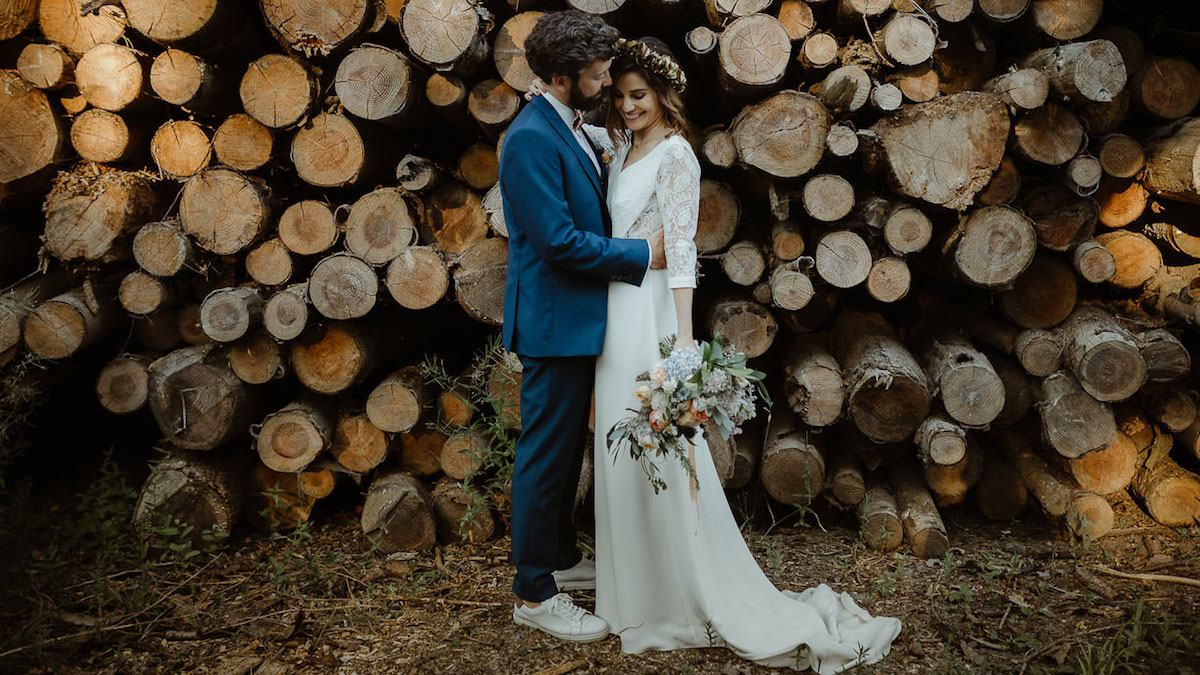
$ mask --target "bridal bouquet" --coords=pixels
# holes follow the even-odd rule
[[[745,354],[725,349],[721,336],[717,334],[712,341],[700,343],[698,349],[675,350],[673,336],[660,343],[661,360],[636,378],[636,394],[640,407],[614,425],[607,434],[607,446],[616,452],[620,442],[627,442],[630,456],[640,463],[656,493],[667,486],[660,476],[654,457],[676,456],[687,469],[695,489],[696,475],[690,452],[690,442],[701,425],[710,422],[725,440],[741,432],[740,425],[753,417],[756,410],[756,389],[768,407],[771,401],[763,385],[764,373],[747,367]]]

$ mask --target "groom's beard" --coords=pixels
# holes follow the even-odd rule
[[[601,88],[594,96],[590,97],[586,96],[580,89],[577,80],[573,79],[569,93],[569,99],[568,104],[571,108],[584,112],[589,112],[597,108],[604,99],[607,92],[607,88]]]

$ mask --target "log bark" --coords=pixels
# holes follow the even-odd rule
[[[807,307],[816,295],[813,284],[808,275],[800,271],[798,266],[793,263],[778,265],[772,272],[768,282],[769,300],[773,305],[789,311],[796,311]]]
[[[1106,447],[1115,440],[1117,431],[1112,411],[1106,404],[1098,401],[1080,387],[1078,382],[1070,372],[1058,371],[1043,380],[1040,400],[1036,407],[1041,416],[1043,435],[1057,452],[1067,458],[1074,458],[1096,449]]]
[[[1092,237],[1099,215],[1099,210],[1094,200],[1074,194],[1065,187],[1051,184],[1033,188],[1022,196],[1020,203],[1025,215],[1033,222],[1039,245],[1054,251],[1065,252]]]
[[[788,262],[798,259],[805,251],[805,238],[798,223],[784,220],[775,222],[771,229],[771,252],[778,260]]]
[[[468,89],[462,79],[452,73],[446,72],[435,72],[426,80],[425,95],[437,117],[450,121],[465,127],[468,123],[467,101]]]
[[[361,475],[381,465],[386,459],[391,448],[391,444],[386,433],[371,422],[366,414],[355,412],[347,412],[338,416],[329,453],[338,464],[350,471]]]
[[[364,501],[360,525],[364,534],[375,538],[384,552],[408,551],[425,552],[432,550],[436,543],[437,532],[432,499],[428,491],[422,483],[411,475],[397,471],[376,474]]]
[[[21,343],[22,325],[33,310],[41,303],[71,289],[75,283],[70,275],[64,272],[48,274],[40,274],[16,284],[0,295],[0,353],[8,352]]]
[[[975,439],[969,439],[965,446],[964,454],[958,461],[952,464],[926,463],[922,469],[925,481],[933,496],[936,505],[940,508],[961,504],[965,502],[969,493],[982,477],[984,462],[984,454]]]
[[[1145,163],[1145,154],[1140,142],[1124,134],[1114,133],[1101,138],[1098,159],[1104,172],[1111,176],[1119,178],[1131,178],[1137,175]]]
[[[1006,156],[984,190],[976,198],[977,203],[984,206],[990,206],[1007,204],[1013,202],[1020,192],[1022,184],[1021,174],[1013,160]]]
[[[495,140],[515,117],[521,105],[521,95],[512,87],[502,80],[488,79],[478,83],[470,90],[467,100],[467,108],[470,115],[489,139]]]
[[[1102,178],[1099,188],[1094,198],[1099,207],[1099,223],[1111,228],[1120,228],[1132,223],[1142,216],[1149,202],[1149,194],[1144,186],[1137,180]]]
[[[368,263],[356,256],[348,253],[337,253],[321,260],[311,270],[308,285],[308,296],[312,305],[321,315],[331,319],[344,320],[365,316],[376,304],[379,288],[378,276]]]
[[[923,341],[920,352],[925,371],[934,387],[938,390],[947,414],[956,421],[968,427],[985,427],[1002,411],[1005,393],[1003,383],[988,359],[965,338],[952,329],[936,329]]]
[[[991,520],[1005,521],[1014,519],[1021,515],[1028,502],[1028,491],[1018,470],[1007,460],[998,453],[986,452],[984,458],[983,472],[975,491],[975,501],[982,514]]]
[[[401,188],[411,193],[425,193],[430,192],[440,184],[444,177],[442,173],[431,160],[415,155],[410,154],[404,156],[396,166],[396,178]]]
[[[825,481],[825,450],[818,444],[816,435],[808,433],[797,425],[795,417],[786,410],[772,417],[767,429],[761,459],[761,480],[766,491],[773,499],[786,504],[801,506],[811,503],[823,488]]]
[[[209,345],[212,341],[204,332],[200,322],[200,303],[182,306],[176,315],[176,321],[180,338],[186,343],[193,346]]]
[[[241,338],[261,324],[266,294],[256,288],[248,287],[231,287],[216,290],[205,297],[200,309],[200,322],[205,334],[217,342],[232,342]]]
[[[958,231],[952,233],[950,239],[952,253],[950,261],[956,273],[967,282],[986,288],[1004,287],[1018,278],[1031,264],[1037,245],[1036,234],[1030,221],[1020,212],[1007,206],[987,206],[972,211]]]
[[[1125,86],[1127,78],[1124,61],[1116,45],[1106,39],[1068,43],[1058,47],[1039,50],[1024,58],[1021,63],[1022,67],[1038,69],[1046,75],[1050,85],[1056,92],[1081,105],[1086,105],[1090,102],[1106,103],[1112,101]]]
[[[264,306],[262,322],[263,327],[274,339],[286,341],[298,337],[306,328],[308,321],[308,282],[300,282],[273,293]]]
[[[416,310],[428,308],[439,302],[447,294],[450,279],[449,272],[444,261],[434,248],[416,246],[405,249],[389,264],[384,284],[394,300],[403,307]]]
[[[855,506],[861,504],[866,494],[866,484],[863,468],[857,457],[847,452],[835,452],[830,454],[827,475],[827,487],[829,491],[839,503],[845,506]]]
[[[381,361],[386,360],[388,346],[395,341],[394,336],[378,335],[367,326],[345,322],[329,322],[303,339],[292,341],[290,353],[292,366],[297,377],[304,386],[317,393],[328,394],[338,393],[367,378]]]
[[[79,114],[72,123],[70,131],[71,145],[82,158],[90,161],[102,163],[118,163],[130,161],[143,154],[145,150],[143,130],[136,124],[131,127],[121,115],[97,108],[91,108]]]
[[[915,13],[896,12],[882,28],[876,38],[882,45],[885,53],[894,62],[907,66],[917,65],[931,59],[937,40],[930,22]]]
[[[742,162],[772,176],[788,178],[804,175],[817,165],[823,153],[830,122],[830,113],[815,97],[793,91],[784,91],[746,108],[735,119],[729,127]]]
[[[146,349],[155,352],[165,352],[170,351],[178,347],[181,339],[175,310],[163,310],[133,319],[133,338]]]
[[[1064,340],[1064,360],[1086,391],[1100,401],[1119,401],[1127,399],[1139,390],[1146,380],[1147,374],[1146,364],[1131,333],[1121,326],[1111,314],[1097,307],[1089,306],[1077,309],[1062,325]]]
[[[0,40],[7,40],[17,36],[29,27],[37,16],[38,4],[37,0],[15,0],[0,8]]]
[[[86,347],[114,334],[126,325],[126,320],[114,298],[115,286],[111,280],[90,281],[39,304],[25,320],[22,328],[24,344],[29,351],[42,358],[61,359],[71,356]]]
[[[384,378],[370,393],[366,402],[366,413],[372,424],[387,432],[410,432],[432,407],[433,393],[423,380],[420,368],[413,366],[407,366]]]
[[[1095,284],[1110,280],[1116,273],[1116,262],[1112,252],[1092,238],[1076,247],[1072,255],[1072,260],[1074,268],[1080,277],[1089,282]]]
[[[1165,454],[1156,457],[1144,450],[1139,459],[1140,465],[1131,485],[1131,493],[1141,501],[1152,518],[1161,524],[1171,527],[1190,526],[1200,521],[1200,477],[1182,467]]]
[[[966,456],[967,444],[966,430],[944,415],[936,414],[925,419],[916,430],[913,441],[917,447],[919,457],[925,465],[935,464],[947,466],[957,464]]]
[[[271,219],[272,209],[271,191],[264,181],[244,175],[230,169],[218,167],[204,170],[186,181],[180,200],[179,215],[184,229],[200,247],[219,255],[231,255],[241,251],[262,236]]]
[[[480,544],[492,538],[497,528],[496,520],[489,509],[478,504],[459,482],[444,477],[434,488],[431,495],[437,522],[438,538],[443,541],[456,541],[472,544]]]
[[[94,261],[103,263],[125,258],[129,255],[128,240],[142,224],[148,221],[157,206],[156,196],[148,180],[138,173],[102,170],[97,173],[83,173],[61,174],[45,202],[46,223],[44,235],[45,247],[49,254],[63,261]]]
[[[501,325],[503,317],[503,300],[507,262],[507,241],[500,238],[489,238],[480,241],[464,252],[453,274],[455,297],[460,306],[476,321],[495,326]]]
[[[1159,130],[1145,145],[1146,162],[1142,177],[1142,183],[1148,190],[1165,198],[1196,203],[1200,203],[1200,164],[1196,160],[1200,145],[1200,118],[1186,118]]]
[[[715,127],[704,131],[700,147],[699,156],[709,164],[719,168],[729,168],[738,160],[737,149],[732,136],[722,127]]]
[[[1135,335],[1134,340],[1147,366],[1147,382],[1169,382],[1184,377],[1191,369],[1191,354],[1180,339],[1167,329],[1160,328],[1145,331]]]
[[[181,348],[158,359],[149,366],[149,406],[159,427],[171,443],[185,450],[209,450],[229,442],[245,434],[252,420],[256,419],[257,399],[232,372],[224,356],[210,344]]]
[[[852,113],[862,109],[870,99],[872,84],[869,74],[860,65],[841,66],[832,71],[820,82],[813,85],[809,91],[814,95],[833,113]]]
[[[994,94],[1007,104],[1021,110],[1032,110],[1042,106],[1046,102],[1049,92],[1049,80],[1045,72],[1036,68],[1021,68],[993,78],[984,83],[982,90]]]
[[[1047,329],[1054,327],[1066,319],[1075,307],[1078,293],[1076,275],[1073,268],[1059,258],[1043,255],[1035,258],[1026,271],[1014,281],[1012,287],[1000,293],[1000,304],[1007,317],[1020,327]]]
[[[133,528],[143,539],[155,537],[155,530],[165,524],[182,524],[190,527],[189,537],[193,546],[199,549],[229,536],[242,515],[246,489],[245,463],[232,448],[215,453],[197,454],[173,448],[163,460],[155,463],[148,478],[141,488],[133,512]]]
[[[798,59],[806,70],[818,70],[828,67],[837,61],[838,50],[838,42],[834,35],[825,31],[819,31],[810,34],[804,39],[800,47]]]
[[[798,336],[793,346],[785,358],[783,368],[784,384],[789,405],[804,424],[813,427],[831,426],[841,415],[845,396],[845,389],[840,366],[826,348],[826,336],[819,334]]]
[[[990,426],[994,427],[1013,426],[1023,420],[1033,404],[1033,393],[1031,381],[1019,364],[1007,356],[991,353],[988,357],[1004,385],[1005,393],[1004,407]]]
[[[145,355],[124,353],[109,362],[102,368],[97,376],[95,387],[98,403],[107,411],[114,414],[123,415],[129,414],[141,409],[148,401],[148,368],[152,359]]]
[[[1079,489],[1070,479],[1053,472],[1048,464],[1035,454],[1023,437],[1017,432],[1006,430],[998,434],[995,438],[1019,472],[1027,488],[1050,515],[1064,518],[1070,531],[1080,537],[1099,538],[1111,531],[1113,524],[1113,512],[1107,501],[1093,493]]]
[[[1058,333],[1035,328],[1023,331],[1018,335],[1014,344],[1013,352],[1027,373],[1036,377],[1042,377],[1049,376],[1060,368],[1063,358],[1064,346],[1062,336]]]
[[[262,168],[271,159],[274,148],[274,140],[270,129],[249,115],[242,113],[237,113],[226,118],[215,131],[213,137],[213,150],[219,162],[239,171],[253,171]]]
[[[329,448],[333,437],[335,419],[332,401],[306,394],[267,416],[262,422],[255,443],[259,458],[265,466],[275,471],[287,473],[300,472],[310,465],[318,456]]]
[[[848,416],[862,433],[875,442],[893,442],[907,439],[929,412],[930,385],[926,376],[910,353],[898,339],[890,326],[878,315],[843,311],[833,329],[830,340],[834,355],[841,366],[847,394],[846,405]]]
[[[875,473],[868,473],[865,478],[865,494],[857,511],[861,533],[867,546],[881,552],[893,551],[902,545],[904,537],[904,526],[900,519],[900,511],[896,499],[883,476]]]
[[[355,201],[344,224],[346,250],[357,256],[372,266],[385,265],[416,242],[418,236],[417,227],[411,210],[403,192],[393,188],[381,188],[367,194]]]
[[[497,181],[487,192],[482,200],[482,204],[488,223],[489,230],[496,236],[507,239],[508,232],[503,211],[503,199],[501,186]]]
[[[1146,412],[1152,416],[1154,420],[1173,433],[1183,433],[1195,423],[1198,413],[1197,395],[1195,391],[1171,386],[1155,386],[1144,389],[1142,393]]]
[[[929,493],[917,464],[912,460],[906,460],[897,464],[887,473],[900,510],[900,516],[906,537],[912,549],[913,554],[922,558],[942,558],[949,549],[949,542],[941,516]]]
[[[515,15],[504,23],[497,32],[492,53],[497,72],[508,85],[517,91],[524,92],[528,90],[535,76],[529,66],[525,56],[524,42],[544,12],[538,11],[526,11]]]

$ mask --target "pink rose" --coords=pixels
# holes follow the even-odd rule
[[[699,422],[702,423],[708,420],[710,416],[707,412],[699,409],[696,405],[696,401],[693,399],[689,404],[688,412]]]
[[[650,378],[652,383],[656,386],[660,386],[666,381],[667,374],[664,368],[660,365],[655,365],[650,371]]]
[[[660,432],[666,428],[668,422],[665,413],[660,410],[652,410],[649,415],[649,419],[648,420],[651,428],[655,431]]]

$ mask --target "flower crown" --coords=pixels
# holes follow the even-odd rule
[[[681,94],[685,91],[687,84],[687,79],[682,69],[674,59],[667,55],[654,50],[648,45],[639,41],[621,38],[617,39],[617,54],[631,59],[647,71],[665,78],[677,92]]]

